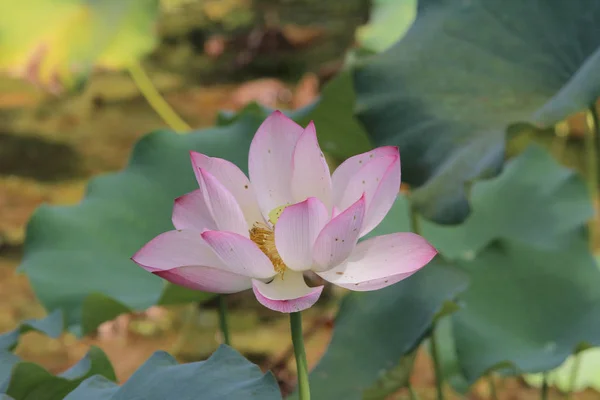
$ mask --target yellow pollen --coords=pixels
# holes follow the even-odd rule
[[[276,248],[274,231],[264,223],[255,223],[249,233],[251,240],[256,243],[262,252],[269,258],[273,265],[276,272],[279,273],[282,278],[287,267],[284,263]]]

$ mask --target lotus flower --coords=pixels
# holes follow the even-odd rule
[[[357,242],[381,222],[395,201],[401,181],[399,153],[397,147],[383,147],[349,158],[338,167],[332,175],[318,144],[315,127],[312,122],[304,129],[278,111],[267,118],[259,128],[251,144],[249,154],[249,180],[237,166],[226,160],[191,152],[191,161],[200,188],[175,200],[172,221],[176,229],[160,234],[135,254],[132,259],[144,269],[173,283],[193,289],[217,293],[234,293],[252,288],[258,301],[269,309],[285,313],[301,311],[312,306],[320,296],[324,286],[309,287],[304,280],[305,271],[313,271],[328,282],[354,291],[367,291],[381,289],[405,279],[427,264],[436,255],[436,250],[422,237],[413,233],[393,233]]]

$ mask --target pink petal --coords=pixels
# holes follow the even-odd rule
[[[174,205],[172,217],[172,222],[176,229],[192,229],[200,231],[207,230],[216,230],[217,226],[205,201],[202,190],[198,189],[176,199]]]
[[[328,212],[324,204],[318,199],[313,196],[304,201],[288,207],[284,209],[275,227],[275,241],[278,252],[287,267],[293,270],[300,271],[311,269],[313,262],[313,247],[316,239],[321,230],[328,220]]]
[[[215,268],[228,269],[205,242],[202,238],[200,232],[193,230],[174,230],[160,234],[145,245],[132,257],[132,260],[147,270],[151,272],[163,271],[186,266],[196,266],[200,265]]]
[[[172,283],[192,289],[206,292],[219,293],[236,293],[248,289],[253,286],[249,277],[214,268],[202,266],[186,266],[164,271],[156,271],[154,274]]]
[[[248,225],[241,209],[235,198],[213,175],[203,168],[199,168],[199,178],[200,188],[204,196],[205,201],[210,211],[217,226],[218,230],[234,232],[248,237]]]
[[[431,261],[437,253],[436,249],[432,246],[422,237],[413,233],[396,233],[368,239],[358,244],[355,250],[345,263],[325,272],[319,273],[321,277],[330,282],[339,286],[356,291],[367,291],[380,289],[398,282],[410,276]]]
[[[234,197],[239,205],[247,221],[249,227],[251,228],[255,222],[264,222],[264,220],[258,206],[252,186],[245,174],[234,164],[226,160],[219,158],[211,157],[195,152],[190,152],[193,168],[199,183],[201,182],[200,168],[204,169],[214,176]]]
[[[292,169],[292,158],[295,146],[304,129],[280,112],[275,111],[261,124],[251,144],[249,152],[249,174],[262,214],[266,217],[274,208],[294,203],[291,190]]]
[[[308,287],[301,272],[296,272],[288,270],[282,278],[279,274],[269,283],[265,283],[256,279],[252,280],[252,285],[253,291],[258,301],[266,307],[272,310],[285,313],[299,312],[311,307],[319,298],[323,289],[323,286],[312,288]]]
[[[393,146],[387,146],[383,147],[380,147],[368,152],[357,155],[347,159],[337,167],[332,176],[333,200],[335,206],[340,204],[346,188],[354,175],[368,162],[382,157],[399,155],[398,148]]]
[[[366,199],[366,212],[361,234],[363,236],[377,226],[385,216],[393,204],[398,194],[400,186],[400,159],[398,154],[390,156],[384,156],[370,160],[352,176],[348,182],[341,198],[335,205],[342,209],[344,209],[357,200],[360,196],[364,194]]]
[[[232,270],[239,270],[244,272],[242,274],[255,278],[264,279],[272,278],[275,273],[274,267],[268,257],[260,250],[256,244],[249,239],[236,233],[221,231],[205,231],[201,236],[226,265]]]
[[[314,271],[325,271],[343,262],[351,254],[355,247],[358,240],[365,212],[365,197],[363,196],[351,206],[327,223],[316,239],[313,251],[313,258],[316,264],[312,267]]]
[[[293,171],[291,183],[293,196],[295,201],[303,201],[310,197],[315,197],[322,201],[329,211],[332,207],[332,189],[331,178],[329,168],[324,156],[319,146],[315,127],[313,122],[311,121],[298,140],[293,155]]]

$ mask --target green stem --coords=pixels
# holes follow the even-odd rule
[[[569,385],[568,390],[566,394],[566,399],[571,399],[572,395],[575,391],[576,383],[580,367],[581,359],[581,354],[577,353],[574,360],[569,379]]]
[[[585,138],[585,146],[587,170],[587,183],[592,199],[594,209],[596,209],[598,197],[598,181],[600,174],[600,163],[598,159],[600,152],[600,119],[595,104],[590,107],[587,122],[588,127]],[[596,225],[596,218],[590,222],[590,232],[592,248],[598,239],[598,228]]]
[[[419,397],[415,391],[409,380],[407,383],[407,387],[409,392],[409,396],[410,400],[418,400],[419,398]]]
[[[433,325],[429,336],[431,348],[431,355],[433,360],[436,379],[437,399],[440,400],[444,400],[443,385],[443,375],[437,347],[437,342],[434,331],[435,331],[435,325]],[[411,231],[417,234],[420,234],[420,226],[418,213],[415,207],[411,203],[410,211]]]
[[[443,383],[443,373],[441,367],[441,363],[439,359],[439,355],[436,337],[434,331],[435,327],[436,326],[432,327],[432,332],[430,336],[431,355],[433,360],[436,382],[437,400],[444,400]]]
[[[181,119],[160,94],[142,67],[138,62],[132,62],[129,66],[129,72],[136,85],[142,94],[154,110],[163,120],[168,126],[177,132],[183,132],[190,131],[191,127],[186,122]]]
[[[548,377],[547,372],[544,372],[543,374],[543,378],[541,390],[540,394],[541,396],[541,400],[547,400],[548,398],[549,387],[548,384]]]
[[[308,373],[308,369],[303,339],[302,325],[301,312],[295,312],[290,314],[290,322],[292,339],[296,361],[298,378],[298,384],[300,400],[310,400],[310,393]]]
[[[230,336],[228,325],[227,310],[226,295],[218,295],[219,307],[219,317],[220,327],[223,337],[224,343],[227,345],[231,345],[231,341]]]
[[[492,400],[498,400],[498,398],[496,386],[493,374],[490,373],[488,376],[489,387],[490,391],[490,396]]]

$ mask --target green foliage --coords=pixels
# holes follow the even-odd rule
[[[124,400],[133,399],[160,400],[171,398],[178,399],[193,399],[200,398],[208,400],[233,399],[263,400],[282,399],[276,380],[271,373],[263,374],[258,367],[245,359],[236,351],[223,344],[208,360],[179,365],[173,357],[164,352],[157,352],[144,364],[121,387],[97,375],[86,380],[75,390],[68,395],[64,400]]]
[[[429,265],[410,278],[390,287],[375,292],[353,292],[344,298],[337,316],[332,340],[325,354],[310,376],[312,393],[317,398],[361,399],[363,392],[371,393],[378,390],[372,387],[386,370],[394,368],[405,354],[415,348],[431,326],[434,317],[442,307],[443,303],[456,297],[467,286],[467,279],[464,273],[437,258]],[[407,231],[409,223],[407,202],[405,198],[399,197],[387,218],[369,235],[377,235],[400,231]],[[400,376],[400,370],[396,369],[395,373]],[[410,364],[404,364],[410,368]]]
[[[457,226],[441,226],[422,219],[421,224],[423,233],[444,256],[453,259],[460,258],[471,259],[492,241],[499,239],[507,239],[524,242],[540,248],[551,249],[567,241],[577,232],[581,230],[593,215],[594,211],[589,199],[588,191],[583,180],[570,169],[560,166],[549,153],[537,146],[532,146],[523,153],[508,163],[502,173],[494,179],[475,182],[472,187],[470,201],[472,212],[462,224]]]
[[[257,127],[262,120],[250,114],[229,125],[183,135],[163,131],[150,134],[137,143],[128,167],[122,172],[93,179],[81,204],[73,207],[59,207],[43,206],[38,209],[28,225],[24,259],[21,268],[27,274],[38,297],[48,310],[62,309],[69,328],[85,333],[93,330],[101,323],[129,310],[142,310],[156,304],[171,304],[181,301],[199,301],[207,299],[213,295],[178,287],[167,289],[165,281],[143,270],[130,261],[130,257],[148,241],[160,233],[172,229],[171,214],[174,199],[197,188],[189,158],[189,150],[196,150],[212,156],[226,158],[246,170],[249,144]]]
[[[17,346],[20,335],[33,330],[44,333],[50,337],[57,338],[63,331],[63,318],[61,310],[56,310],[43,319],[22,321],[18,327],[13,330],[0,335],[0,350],[13,350]]]
[[[549,125],[576,111],[590,106],[600,93],[600,81],[597,50],[600,40],[596,29],[600,20],[600,7],[591,7],[588,0],[563,1],[559,0],[476,0],[467,2],[431,0],[420,0],[415,22],[404,38],[387,51],[366,59],[363,65],[356,68],[355,78],[358,115],[376,145],[391,144],[401,147],[403,180],[417,188],[412,199],[423,215],[437,222],[458,223],[466,217],[469,211],[464,184],[476,178],[497,174],[503,162],[505,131],[513,123],[530,120]]]
[[[521,372],[535,372],[547,370],[558,366],[575,350],[579,343],[585,342],[600,345],[600,275],[593,258],[587,250],[588,243],[579,235],[580,240],[573,240],[555,249],[543,250],[519,243],[506,241],[489,246],[472,261],[459,263],[470,274],[471,284],[461,297],[464,306],[453,315],[457,355],[466,377],[472,382],[494,366],[509,363]]]
[[[416,16],[417,6],[417,0],[374,0],[372,6],[369,23],[358,28],[356,34],[356,38],[362,48],[376,52],[381,52],[389,48],[405,34],[413,23]]]
[[[180,365],[173,357],[164,352],[157,352],[145,363],[121,386],[115,383],[115,375],[107,356],[99,349],[93,346],[86,356],[70,369],[58,376],[54,376],[37,364],[19,361],[17,357],[6,356],[0,352],[0,393],[5,393],[15,400],[53,400],[57,399],[80,400],[106,400],[137,399],[160,400],[169,398],[186,399],[197,398],[201,392],[202,399],[251,399],[262,400],[281,399],[279,388],[272,374],[263,374],[257,366],[251,363],[234,350],[223,344],[208,360]]]
[[[17,2],[7,1],[0,4],[0,67],[22,73],[46,86],[58,81],[70,87],[86,76],[94,65],[110,68],[123,68],[151,50],[155,44],[154,24],[158,13],[159,0],[24,0]]]
[[[34,399],[39,400],[47,400],[62,399],[82,382],[91,377],[102,377],[106,380],[115,381],[116,378],[110,362],[104,353],[98,348],[92,346],[87,355],[71,368],[59,376],[54,376],[39,365],[29,362],[18,362],[13,365],[9,380],[3,384],[0,381],[0,390],[16,400]]]

